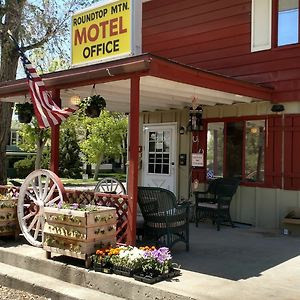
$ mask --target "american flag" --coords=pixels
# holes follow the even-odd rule
[[[35,115],[37,119],[39,127],[42,128],[52,127],[59,124],[74,112],[79,108],[76,106],[68,108],[62,109],[54,102],[51,96],[47,90],[43,81],[39,75],[37,74],[35,69],[24,53],[20,48],[17,43],[15,39],[11,36],[16,45],[17,50],[20,56],[26,74],[32,101],[34,107]]]

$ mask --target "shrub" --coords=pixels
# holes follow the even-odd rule
[[[31,156],[24,159],[18,161],[14,163],[14,167],[16,170],[16,174],[18,178],[24,178],[35,169],[35,158]]]

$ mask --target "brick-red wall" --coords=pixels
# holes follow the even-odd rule
[[[143,4],[143,52],[148,52],[172,59],[176,61],[251,82],[258,83],[275,88],[274,98],[279,102],[300,100],[300,44],[252,53],[250,49],[251,31],[251,0],[219,0],[215,1],[207,0],[153,0]]]

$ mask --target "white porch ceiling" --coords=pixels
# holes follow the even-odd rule
[[[214,90],[177,82],[150,76],[143,76],[140,81],[140,111],[148,111],[172,109],[180,109],[192,106],[192,101],[195,97],[197,104],[212,106],[220,104],[247,103],[259,100],[253,98]],[[97,93],[104,97],[106,100],[108,110],[115,111],[129,112],[130,108],[130,79],[126,80],[123,80],[98,84],[96,86]],[[83,98],[92,94],[92,86],[90,85],[65,90],[61,90],[61,97],[66,107],[71,96],[77,95]]]
[[[180,109],[192,106],[192,101],[195,97],[197,105],[203,105],[212,106],[220,104],[248,103],[260,100],[253,98],[196,86],[151,76],[143,76],[140,80],[140,111],[149,111],[173,109]],[[111,111],[122,112],[130,112],[130,79],[122,80],[96,84],[96,92],[106,99],[107,109]],[[88,85],[67,89],[61,89],[62,107],[70,106],[70,101],[71,97],[77,95],[83,98],[92,95],[92,85]],[[26,102],[25,95],[21,96],[16,96],[0,99],[4,101],[17,102]],[[26,99],[30,99],[29,94]]]

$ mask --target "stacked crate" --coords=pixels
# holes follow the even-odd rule
[[[84,259],[86,263],[86,267],[89,267],[90,263],[90,255],[95,253],[96,249],[101,248],[99,247],[115,246],[116,242],[116,212],[115,208],[97,206],[92,207],[87,207],[86,210],[62,209],[47,207],[44,208],[45,215],[44,238],[43,247],[47,254],[47,258],[51,258],[51,253],[57,253],[77,258]]]

